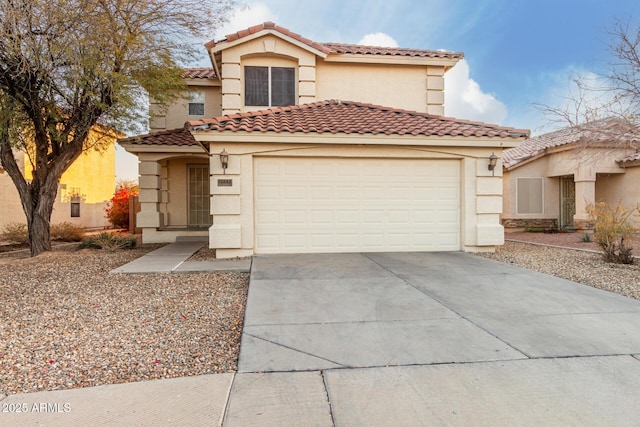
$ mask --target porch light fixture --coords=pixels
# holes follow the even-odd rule
[[[495,154],[496,153],[492,153],[489,157],[489,159],[488,170],[493,171],[494,171],[495,167],[496,167],[498,158]]]
[[[226,153],[226,149],[222,149],[224,150],[219,154],[222,168],[223,169],[223,173],[226,174],[226,170],[228,167],[228,163],[229,155],[227,151]]]

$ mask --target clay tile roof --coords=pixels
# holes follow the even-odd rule
[[[201,146],[194,138],[191,133],[183,128],[168,130],[150,134],[139,135],[118,140],[120,144],[148,145],[157,146],[181,146],[185,147],[190,146]]]
[[[185,68],[183,71],[182,78],[197,79],[213,79],[217,77],[213,68]]]
[[[608,118],[600,120],[594,121],[584,125],[568,127],[541,135],[533,137],[525,141],[517,147],[505,150],[503,154],[503,167],[510,168],[528,160],[545,154],[549,149],[581,142],[586,141],[593,143],[605,142],[625,144],[631,142],[635,142],[636,138],[627,133],[620,133],[621,122],[615,118]]]
[[[324,46],[330,48],[332,53],[347,54],[379,55],[394,56],[420,57],[439,58],[448,58],[461,59],[464,57],[463,53],[437,50],[428,50],[401,48],[366,46],[352,44],[332,43],[323,43]]]
[[[273,30],[292,38],[315,49],[328,54],[353,54],[397,56],[413,57],[436,58],[463,59],[464,54],[459,52],[454,52],[434,50],[427,50],[400,48],[365,46],[352,44],[334,43],[321,43],[315,42],[276,24],[273,22],[264,22],[264,23],[230,34],[226,35],[224,39],[220,41],[232,42],[264,30]],[[215,46],[219,42],[211,41],[205,44],[208,50]]]
[[[205,44],[206,49],[210,49],[218,43],[223,41],[230,42],[240,39],[264,30],[273,30],[278,32],[325,53],[331,53],[330,49],[324,46],[320,43],[315,42],[303,37],[298,34],[293,32],[286,28],[279,26],[273,22],[265,22],[262,24],[256,25],[240,31],[226,35],[224,39],[217,42],[213,40]]]
[[[633,163],[640,162],[640,152],[636,152],[618,161],[618,162],[621,166],[625,166],[629,165]]]
[[[185,127],[196,131],[239,132],[311,133],[393,135],[412,135],[435,136],[520,138],[528,137],[529,131],[476,122],[466,121],[440,116],[349,101],[331,100],[295,106],[281,107],[249,113],[240,113],[187,123]]]

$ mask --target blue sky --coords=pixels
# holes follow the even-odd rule
[[[466,58],[447,74],[445,92],[445,114],[453,117],[529,129],[535,135],[549,129],[549,123],[541,113],[532,107],[533,102],[561,106],[570,89],[570,77],[578,73],[603,73],[608,68],[610,60],[608,46],[613,42],[609,33],[617,19],[636,27],[640,21],[640,2],[629,0],[336,0],[239,0],[239,6],[230,20],[211,37],[217,40],[232,32],[266,21],[272,21],[314,41],[388,45],[410,48],[451,50],[464,52]],[[203,47],[203,61],[200,65],[208,65]],[[120,169],[119,178],[128,175]]]

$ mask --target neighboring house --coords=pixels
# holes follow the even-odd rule
[[[141,211],[137,217],[145,242],[171,242],[178,236],[209,236],[209,245],[222,258],[263,253],[492,250],[503,242],[504,233],[499,221],[502,207],[502,167],[489,168],[493,157],[501,158],[503,148],[515,147],[528,137],[528,131],[444,117],[444,74],[463,57],[462,53],[313,42],[269,21],[206,44],[214,68],[184,70],[189,89],[183,100],[169,107],[164,115],[161,106],[152,105],[151,134],[119,140],[125,149],[139,157]]]
[[[111,131],[106,131],[96,128],[89,133],[89,140],[99,140],[101,146],[99,150],[92,149],[84,152],[63,174],[61,178],[51,220],[52,224],[67,222],[86,228],[102,228],[108,225],[105,215],[104,208],[115,192],[115,142],[117,138],[125,135]],[[4,226],[10,223],[26,223],[26,218],[22,208],[18,192],[13,182],[8,174],[0,168],[0,207],[4,213],[0,217],[0,233]],[[15,151],[16,159],[24,175],[29,179],[32,171],[31,163],[23,151]]]
[[[640,140],[627,130],[623,123],[615,119],[605,119],[582,126],[570,127],[531,138],[517,147],[505,151],[503,156],[504,176],[504,204],[502,222],[506,228],[536,228],[591,229],[592,225],[585,209],[588,204],[603,201],[613,206],[621,202],[628,207],[638,206],[640,200]]]

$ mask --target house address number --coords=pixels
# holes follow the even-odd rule
[[[232,179],[218,179],[217,182],[218,187],[232,187]]]

